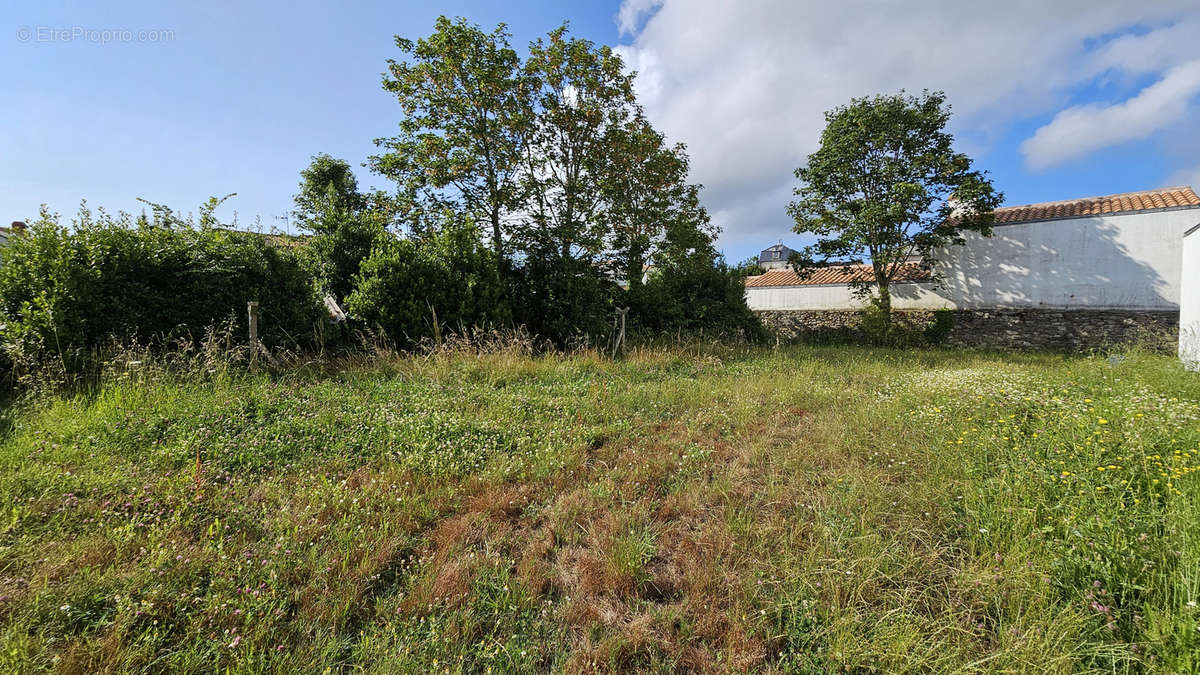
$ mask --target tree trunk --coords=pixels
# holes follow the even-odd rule
[[[882,337],[886,339],[890,337],[892,330],[892,304],[889,285],[886,281],[881,281],[878,286],[879,294],[879,307],[881,314],[883,334]]]
[[[502,237],[499,208],[493,207],[490,215],[492,228],[493,240],[493,247],[496,257],[496,261],[497,271],[502,281],[505,279],[506,271],[506,262]]]
[[[644,254],[640,247],[632,244],[625,266],[626,268],[625,272],[627,279],[628,289],[632,291],[642,286],[642,278],[644,274]]]

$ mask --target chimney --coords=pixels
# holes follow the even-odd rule
[[[11,230],[16,234],[24,234],[26,230],[26,223],[23,221],[13,221],[11,224]]]

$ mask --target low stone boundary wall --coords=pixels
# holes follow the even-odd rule
[[[987,310],[949,310],[953,318],[953,325],[945,339],[945,345],[960,347],[1065,351],[1081,351],[1122,343],[1136,342],[1159,349],[1174,350],[1178,333],[1179,314],[1175,311],[1008,309]],[[784,340],[792,339],[813,342],[862,342],[867,337],[861,328],[861,312],[848,310],[765,310],[756,312],[768,329]],[[894,323],[910,330],[922,330],[934,321],[934,311],[903,310],[894,312]]]

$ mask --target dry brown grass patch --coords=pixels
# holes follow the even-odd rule
[[[553,582],[553,567],[551,558],[554,547],[554,536],[548,528],[542,527],[529,535],[525,540],[524,546],[517,557],[517,573],[518,577],[530,592],[539,596],[549,591]]]
[[[524,510],[534,499],[537,491],[534,486],[526,484],[505,484],[484,487],[482,491],[467,499],[466,510],[471,513],[484,513],[495,519],[507,520],[515,524],[520,518]]]

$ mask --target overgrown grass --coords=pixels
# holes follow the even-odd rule
[[[24,403],[0,425],[0,670],[27,671],[441,672],[614,671],[1197,671],[1200,662],[1200,380],[1166,357],[1136,354],[1116,364],[1103,358],[797,347],[777,351],[697,347],[639,351],[616,363],[596,356],[436,355],[265,375],[162,375],[130,369],[89,393]]]

